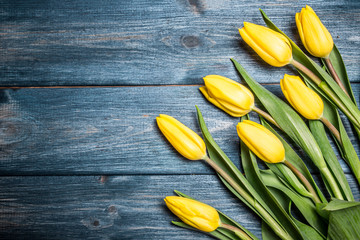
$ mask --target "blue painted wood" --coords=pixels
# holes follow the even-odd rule
[[[176,227],[169,222],[173,220],[179,220],[165,206],[163,198],[172,194],[174,189],[184,192],[220,210],[236,220],[260,238],[260,220],[247,207],[236,199],[228,192],[215,175],[166,175],[164,176],[68,176],[0,177],[0,210],[0,239],[155,239],[210,239],[206,235]],[[355,195],[355,199],[360,200],[359,190]],[[350,181],[351,187],[355,187],[355,181]]]
[[[237,118],[232,118],[206,101],[198,90],[199,86],[169,86],[165,87],[136,87],[37,89],[3,90],[0,98],[1,102],[0,108],[2,115],[0,121],[2,127],[1,136],[3,142],[0,157],[0,170],[2,174],[11,175],[52,174],[50,175],[69,174],[174,174],[180,173],[195,174],[211,173],[207,166],[199,162],[190,162],[177,153],[161,134],[156,125],[155,118],[161,113],[172,115],[199,133],[199,129],[196,119],[195,105],[199,106],[211,132],[218,143],[235,163],[239,165],[238,137],[236,130]],[[277,85],[265,85],[269,90],[281,97],[281,88]],[[359,155],[360,146],[354,135],[349,134]],[[356,97],[359,98],[360,91],[360,84],[354,84]],[[343,168],[349,173],[348,167],[341,161]],[[308,159],[303,155],[305,163],[309,163]],[[314,169],[310,163],[309,168]]]
[[[241,41],[237,29],[241,27],[244,20],[264,25],[258,9],[262,8],[280,28],[301,45],[295,26],[294,15],[306,4],[300,1],[227,1],[183,0],[175,1],[167,0],[151,1],[139,0],[133,1],[99,0],[83,1],[60,1],[0,0],[0,57],[0,86],[47,86],[70,85],[125,85],[200,84],[201,78],[209,74],[225,75],[231,78],[237,76],[228,58],[234,57],[242,63],[246,69],[262,83],[276,83],[286,73],[292,72],[291,68],[274,68],[263,63],[255,53]],[[360,43],[359,39],[360,25],[359,11],[360,1],[318,1],[312,0],[305,2],[313,7],[333,36],[338,47],[343,56],[352,81],[359,82]]]
[[[109,0],[99,1],[66,1],[0,0],[0,86],[51,86],[55,88],[0,90],[0,239],[208,239],[206,235],[173,227],[169,221],[176,219],[164,206],[162,199],[174,189],[178,189],[218,208],[260,236],[259,219],[228,193],[205,163],[185,161],[165,140],[157,129],[154,118],[161,112],[173,115],[198,132],[194,104],[199,106],[215,139],[235,163],[239,167],[238,142],[235,127],[237,121],[206,102],[197,90],[204,75],[217,74],[239,79],[228,58],[235,57],[262,84],[276,83],[265,87],[282,97],[278,83],[285,73],[295,73],[290,67],[274,68],[265,64],[240,39],[237,29],[245,21],[263,24],[258,8],[263,8],[273,21],[299,44],[293,16],[306,4],[300,1],[243,1],[194,0],[122,1]],[[360,99],[359,39],[360,25],[360,1],[311,1],[306,2],[313,7],[332,34],[346,64],[355,91],[356,99]],[[356,199],[360,200],[359,189],[347,166],[341,162]],[[304,156],[316,180],[318,174]],[[359,142],[350,134],[359,155]],[[110,86],[105,88],[84,88],[93,85]],[[59,86],[84,86],[79,88],[57,88]],[[141,86],[137,87],[116,87],[112,86]]]

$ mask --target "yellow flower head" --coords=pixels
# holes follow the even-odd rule
[[[269,130],[263,126],[255,122],[249,120],[245,120],[242,122],[238,123],[237,128],[237,132],[239,137],[254,154],[262,160],[269,163],[277,163],[285,161],[285,150],[283,145],[281,141]]]
[[[316,57],[325,58],[330,54],[333,48],[333,40],[331,35],[322,23],[316,14],[311,7],[307,6],[302,9],[300,13],[296,13],[295,17],[296,23],[300,37],[305,47],[309,53]]]
[[[174,118],[165,114],[161,114],[156,118],[158,126],[161,131],[168,140],[177,151],[186,158],[190,160],[198,160],[203,159],[206,155],[206,147],[204,142],[200,136],[190,129]]]
[[[320,119],[323,114],[324,106],[323,102],[321,98],[318,94],[304,84],[300,77],[285,74],[283,79],[281,79],[280,83],[282,91],[288,101],[301,115],[307,119],[313,120]]]
[[[266,27],[247,22],[244,22],[244,27],[239,30],[241,36],[248,45],[265,61],[269,64],[276,67],[280,67],[284,66],[288,64],[292,61],[292,49],[291,45],[289,41],[285,36]]]
[[[210,232],[216,230],[220,225],[220,220],[218,212],[212,207],[203,203],[190,199],[181,197],[173,196],[169,196],[164,199],[168,208],[185,223],[199,230],[206,232]]]
[[[200,88],[200,90],[207,100],[216,106],[232,116],[236,117],[240,117],[246,114],[251,111],[254,105],[254,97],[251,91],[244,86],[237,82],[225,77],[217,75],[207,75],[204,79],[205,86]]]

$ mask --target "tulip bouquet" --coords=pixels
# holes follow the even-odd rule
[[[213,168],[226,187],[262,220],[262,239],[360,239],[360,203],[355,201],[351,190],[326,133],[327,128],[335,141],[343,159],[347,162],[359,184],[360,182],[360,161],[344,127],[339,110],[346,116],[353,126],[355,132],[360,138],[360,113],[351,88],[341,56],[334,43],[330,34],[310,7],[306,6],[295,17],[297,28],[304,46],[310,54],[321,59],[322,67],[304,53],[301,49],[273,24],[264,12],[260,10],[267,27],[245,22],[243,27],[239,31],[242,38],[264,61],[275,67],[294,65],[300,76],[284,75],[279,84],[289,105],[255,81],[237,61],[231,59],[238,72],[249,88],[224,76],[212,75],[204,77],[204,86],[199,89],[209,102],[234,117],[242,117],[236,128],[240,141],[241,160],[244,174],[230,160],[213,139],[206,125],[200,109],[197,108],[198,121],[203,138],[171,116],[162,114],[156,119],[159,128],[166,138],[182,156],[190,160],[201,160]],[[238,223],[221,212],[180,192],[175,191],[178,196],[165,197],[166,206],[183,221],[173,223],[178,226],[203,231],[218,239],[258,239],[254,235]],[[319,171],[327,191],[325,194],[320,190],[302,159],[292,148],[293,144],[299,145]],[[260,123],[250,120],[249,114],[252,110],[259,115]],[[257,158],[263,161],[266,167],[259,167]],[[287,143],[282,136],[290,140],[291,144]],[[256,97],[259,106],[255,106]],[[292,214],[297,210],[297,216]]]

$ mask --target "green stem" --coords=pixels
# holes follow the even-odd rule
[[[321,174],[325,177],[328,182],[329,185],[332,190],[333,194],[334,194],[335,198],[342,200],[344,200],[343,196],[340,189],[339,188],[337,183],[329,169],[326,167],[320,169]]]
[[[296,67],[296,68],[300,70],[313,80],[315,84],[319,86],[323,81],[309,69],[305,66],[299,62],[293,59],[291,62],[292,65]]]
[[[312,198],[315,204],[318,203],[322,203],[313,187],[310,183],[300,171],[292,164],[287,160],[286,160],[282,163],[284,164],[295,174],[304,185],[308,191],[312,194]]]
[[[262,217],[279,237],[284,240],[291,240],[293,239],[279,224],[267,211],[263,206],[257,203],[256,199],[252,196],[240,186],[220,167],[212,160],[207,156],[205,156],[203,160],[204,160],[219,174],[234,188],[237,193],[241,195],[244,199],[256,209],[261,217]]]
[[[327,126],[336,138],[340,145],[343,150],[344,154],[344,159],[350,167],[354,174],[359,184],[360,184],[360,165],[359,158],[355,157],[353,159],[348,155],[343,142],[342,143],[341,137],[339,132],[335,127],[329,120],[324,117],[323,116],[320,120]],[[353,151],[355,152],[355,150],[354,148],[353,150],[353,146],[351,146]],[[354,153],[354,156],[357,156],[356,153]]]
[[[299,62],[293,59],[291,63],[294,66],[308,76],[319,88],[323,90],[323,91],[338,107],[349,119],[352,123],[353,122],[356,127],[360,129],[360,120],[357,120],[352,114],[346,106],[333,91],[328,85],[325,81],[323,81],[318,77],[310,70],[305,66]]]
[[[333,65],[329,57],[325,57],[327,58],[322,58],[324,59],[327,66],[330,72],[333,77],[333,78],[343,91],[350,97],[347,91],[346,90],[346,89],[339,77],[335,70]]]
[[[331,89],[326,82],[322,82],[319,86],[327,95],[330,99],[334,101],[334,102],[349,119],[351,121],[355,124],[357,128],[360,128],[359,122],[358,121],[351,113],[344,104],[338,97]]]
[[[221,227],[229,230],[232,231],[243,240],[254,240],[251,237],[242,230],[232,225],[227,224],[223,223],[221,223],[220,226]]]
[[[252,110],[254,111],[263,117],[274,125],[278,127],[280,130],[281,128],[277,123],[271,116],[271,115],[260,109],[255,106],[254,106]]]
[[[343,147],[343,143],[342,143],[340,134],[338,130],[336,128],[328,119],[323,116],[323,117],[320,118],[320,122],[321,120],[327,128],[331,131],[341,146]]]

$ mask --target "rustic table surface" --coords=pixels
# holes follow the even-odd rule
[[[169,221],[177,219],[165,207],[163,199],[177,189],[213,206],[226,213],[260,237],[260,220],[227,191],[210,168],[201,162],[184,160],[165,140],[156,126],[155,118],[160,112],[172,115],[199,133],[194,105],[199,105],[214,139],[239,167],[238,139],[235,128],[238,119],[232,118],[208,103],[198,91],[203,76],[210,74],[224,75],[235,80],[240,80],[229,58],[233,57],[241,63],[254,78],[282,98],[279,81],[285,73],[296,74],[291,67],[275,68],[266,64],[241,40],[237,29],[246,21],[263,24],[258,8],[262,8],[273,21],[299,44],[294,16],[306,4],[301,1],[190,0],[122,1],[108,0],[70,1],[0,0],[0,172],[0,238],[7,239],[209,239],[207,235],[174,227]],[[332,34],[343,57],[358,101],[360,92],[360,1],[343,0],[319,1],[306,1],[314,9]],[[347,166],[341,162],[356,199],[360,199],[359,190]],[[353,135],[349,134],[358,153],[360,145]],[[312,165],[308,165],[315,177],[319,174]],[[308,159],[302,155],[306,164]]]

